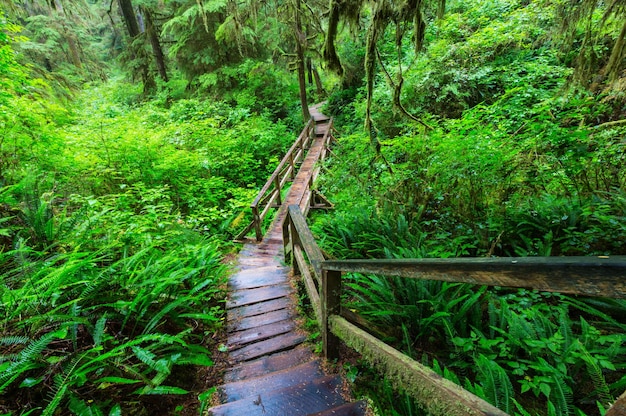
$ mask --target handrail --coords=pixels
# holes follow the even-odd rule
[[[311,145],[312,140],[315,136],[315,122],[311,117],[306,125],[259,192],[250,207],[253,215],[253,221],[241,231],[234,240],[243,239],[254,227],[256,240],[261,241],[263,237],[261,225],[276,200],[278,206],[282,203],[280,194],[284,186],[290,179],[294,180],[296,169],[295,165],[299,163],[304,159],[307,148]]]
[[[574,257],[482,258],[379,260],[325,260],[306,222],[306,218],[297,205],[290,205],[283,229],[285,253],[292,253],[292,266],[296,275],[301,273],[322,333],[323,352],[328,359],[339,358],[339,339],[360,353],[371,363],[378,366],[392,382],[406,390],[434,415],[507,415],[498,409],[384,343],[351,322],[355,314],[341,309],[342,281],[342,272],[354,272],[485,285],[532,288],[547,291],[617,298],[626,298],[626,256]],[[365,321],[357,315],[357,320]]]

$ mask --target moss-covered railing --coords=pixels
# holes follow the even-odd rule
[[[341,308],[342,272],[365,273],[419,279],[427,279],[495,286],[526,288],[572,294],[617,298],[626,298],[626,256],[603,257],[552,257],[421,259],[391,260],[325,260],[298,206],[291,204],[283,230],[286,257],[291,257],[294,274],[302,276],[312,305],[321,328],[324,354],[329,359],[338,358],[340,340],[358,352],[398,387],[405,389],[424,407],[433,415],[506,415],[505,413],[386,344],[364,330],[368,325],[364,319],[345,308]]]

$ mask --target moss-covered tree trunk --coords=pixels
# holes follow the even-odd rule
[[[143,60],[137,50],[136,51],[137,46],[134,41],[139,37],[140,31],[138,23],[132,2],[132,0],[117,0],[130,38],[130,41],[128,46],[130,49],[130,53],[133,59],[141,61],[138,66],[138,70],[142,76],[144,95],[154,90],[156,87],[153,76],[150,73],[148,63]]]
[[[146,34],[151,45],[155,62],[159,75],[163,81],[168,82],[168,77],[166,64],[160,41],[154,25],[151,13],[146,7],[142,7],[141,10],[145,20],[146,26]]]
[[[301,0],[294,0],[294,12],[295,36],[296,50],[297,68],[300,100],[302,109],[303,118],[305,122],[310,119],[310,115],[308,107],[306,88],[306,73],[304,51],[303,42],[307,41],[302,31],[301,12]]]
[[[605,68],[605,73],[610,81],[614,81],[618,78],[619,70],[626,54],[626,19],[624,19],[622,27],[612,51],[611,55],[607,64]]]

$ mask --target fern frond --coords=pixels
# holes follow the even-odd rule
[[[596,357],[592,356],[582,343],[578,342],[578,346],[586,366],[588,376],[591,378],[595,389],[593,394],[597,394],[598,398],[603,404],[607,405],[613,401],[613,398],[611,394],[602,370]]]
[[[505,370],[496,362],[481,354],[475,360],[478,370],[478,379],[483,389],[486,400],[507,413],[510,413],[513,402],[514,392],[512,384]]]
[[[0,337],[0,345],[14,345],[25,344],[29,342],[31,338],[24,336],[8,336],[4,337]]]
[[[94,331],[93,331],[92,335],[94,342],[94,346],[96,347],[100,346],[106,327],[107,317],[105,313],[103,316],[99,318],[94,327]]]
[[[35,363],[43,351],[54,339],[65,338],[67,335],[67,328],[63,328],[56,331],[45,334],[40,339],[32,341],[19,353],[16,356],[16,360],[11,363],[0,375],[0,394],[21,374],[37,366]]]
[[[68,391],[69,385],[67,383],[65,378],[59,376],[55,378],[55,392],[51,400],[44,410],[41,416],[51,416],[53,415]]]
[[[551,388],[552,386],[548,404],[552,404],[556,411],[556,416],[568,416],[572,414],[573,408],[573,398],[572,391],[563,378],[555,374],[552,379]]]

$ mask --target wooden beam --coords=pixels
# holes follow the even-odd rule
[[[290,205],[288,208],[292,226],[296,231],[296,233],[299,237],[300,243],[316,273],[316,277],[319,281],[321,273],[320,263],[324,261],[324,257],[315,240],[298,205]]]
[[[598,257],[531,257],[509,258],[464,258],[442,259],[380,260],[362,260],[324,261],[321,266],[324,270],[378,274],[422,279],[441,280],[451,282],[460,282],[494,286],[530,288],[545,291],[614,298],[626,298],[626,256],[600,256]]]
[[[505,416],[507,414],[448,380],[442,377],[429,368],[424,366],[337,315],[331,315],[329,319],[330,331],[354,349],[384,374],[386,379],[390,380],[395,386],[403,388],[410,394],[432,415],[449,416]]]
[[[294,261],[298,262],[299,269],[304,282],[307,293],[315,314],[315,316],[320,326],[323,321],[322,310],[322,306],[319,293],[312,276],[306,263],[303,255],[302,250],[299,246],[294,246]]]
[[[329,317],[341,314],[341,295],[342,289],[341,272],[335,271],[324,270],[322,275],[321,296],[321,311],[322,318],[320,324],[322,335],[322,340],[323,352],[326,359],[333,360],[339,358],[339,338],[330,329],[330,324]]]

